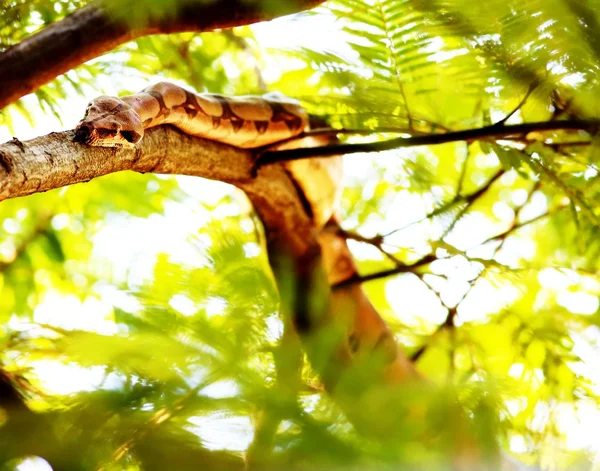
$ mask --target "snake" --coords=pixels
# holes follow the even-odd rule
[[[187,134],[219,142],[243,149],[272,148],[292,148],[299,145],[293,141],[310,128],[310,117],[299,101],[276,92],[271,92],[263,95],[227,96],[211,93],[195,93],[170,82],[159,82],[144,89],[136,94],[119,97],[102,95],[92,100],[87,106],[84,117],[75,129],[75,140],[91,146],[132,148],[141,142],[146,129],[167,124],[173,125]],[[315,226],[323,227],[334,213],[340,196],[342,175],[342,157],[329,158],[315,158],[287,162],[283,164],[296,185],[300,188],[301,195],[308,203],[308,210]]]

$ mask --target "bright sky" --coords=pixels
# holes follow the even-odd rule
[[[247,214],[250,206],[241,194],[237,204],[223,204],[214,212],[197,203],[204,200],[210,206],[236,191],[225,185],[190,177],[177,177],[181,187],[189,196],[186,201],[167,205],[164,214],[142,219],[119,215],[111,216],[94,240],[93,258],[110,262],[116,279],[128,276],[132,266],[141,277],[153,267],[153,254],[168,252],[176,259],[200,265],[205,263],[202,254],[188,242],[208,223],[230,215]],[[96,286],[100,299],[90,298],[82,303],[75,297],[51,292],[36,309],[34,317],[36,322],[68,328],[91,330],[109,335],[118,332],[111,315],[113,304],[131,310],[139,306],[135,297],[121,292],[108,284]],[[349,53],[332,19],[324,17],[303,18],[301,22],[286,19],[254,27],[259,43],[267,47],[300,46],[321,49],[324,43],[331,49]],[[412,275],[393,278],[386,284],[386,296],[404,324],[432,330],[434,323],[442,323],[447,311],[425,286]],[[227,417],[215,415],[191,420],[190,429],[198,433],[208,447],[243,450],[252,438],[251,424],[246,417]],[[60,394],[97,388],[106,378],[100,368],[86,368],[45,360],[37,362],[35,370],[48,390]],[[558,291],[558,303],[573,312],[587,315],[595,313],[598,307],[599,286],[588,286],[584,291],[572,289],[583,280],[574,272],[548,269],[539,273],[539,280],[546,289]],[[459,323],[482,319],[506,305],[519,294],[519,287],[506,284],[502,289],[484,283],[463,305],[458,319]],[[569,430],[568,447],[600,450],[597,431],[600,413],[593,405],[584,405],[574,414],[559,414],[559,426]],[[364,226],[368,234],[386,233],[424,217],[428,209],[422,199],[406,191],[400,191],[391,205],[390,214],[400,215],[393,220],[378,220]],[[22,140],[59,130],[73,128],[81,117],[88,99],[73,95],[64,109],[62,125],[52,115],[38,120],[32,129],[24,120],[17,120],[15,134]],[[449,304],[459,301],[477,270],[465,260],[455,258],[438,263],[436,269],[445,271],[450,267],[454,274],[451,280],[440,285],[442,299]],[[475,213],[467,224],[459,226],[449,241],[464,249],[476,244],[491,222]],[[397,234],[390,242],[419,251],[428,250],[421,242],[429,228],[425,225],[416,225]],[[585,373],[600,383],[600,353],[588,347],[586,342],[576,342],[576,352],[586,360]],[[362,179],[371,173],[371,163],[365,155],[346,158],[346,179],[350,182]],[[143,88],[149,83],[120,82],[117,76],[98,84],[108,92],[117,94],[121,88]],[[235,386],[230,383],[214,384],[204,393],[218,397],[235,393]],[[508,245],[502,256],[509,262],[532,248],[522,244]],[[48,470],[44,460],[28,459],[19,466],[19,471]],[[499,221],[509,224],[513,212],[507,204],[500,203],[494,209]],[[173,297],[171,305],[184,314],[194,311],[189,299]],[[357,258],[373,258],[373,248],[359,244],[351,244]],[[545,211],[546,200],[533,198],[528,209],[532,217]],[[277,64],[268,62],[264,75],[267,79],[278,76]],[[517,452],[526,449],[522,437],[514,436],[510,447]],[[366,200],[372,195],[374,182],[364,182],[363,196]],[[15,329],[30,329],[31,325],[23,325],[15,318],[10,326]],[[13,137],[4,129],[0,129],[0,142]],[[596,341],[600,337],[596,328],[585,333]],[[259,251],[256,245],[246,252],[255,257]],[[120,380],[115,377],[108,384],[119,388]],[[518,365],[510,373],[517,379],[520,375]],[[216,313],[222,308],[217,302],[211,309]],[[245,225],[252,232],[252,222],[246,218]],[[525,405],[511,404],[509,408],[516,410]],[[62,225],[69,215],[60,215]],[[210,238],[198,242],[210,245]],[[149,234],[140,240],[139,233]],[[315,27],[305,26],[311,20]]]

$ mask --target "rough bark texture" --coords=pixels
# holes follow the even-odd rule
[[[236,185],[248,194],[272,237],[282,238],[290,249],[299,253],[305,250],[307,241],[313,237],[311,225],[298,198],[295,187],[281,166],[270,166],[260,171],[256,179],[251,176],[253,160],[251,152],[216,142],[190,136],[170,126],[148,129],[140,146],[135,149],[115,149],[86,146],[72,141],[74,135],[73,131],[54,133],[25,142],[14,139],[0,146],[0,200],[27,195],[81,182],[119,171],[130,170],[142,173],[179,174],[199,176]]]
[[[145,9],[144,3],[138,0],[133,2],[111,2],[108,7],[99,2],[88,5],[60,21],[49,26],[0,54],[0,109],[15,101],[69,70],[118,46],[135,38],[153,34],[192,31],[200,32],[255,23],[317,6],[325,0],[292,0],[277,2],[275,8],[267,8],[268,2],[252,0],[173,0],[168,14],[151,15],[143,25],[128,24],[122,19],[136,16],[126,14],[134,8]]]

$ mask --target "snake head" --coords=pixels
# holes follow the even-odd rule
[[[128,104],[119,98],[107,96],[100,96],[89,103],[84,117],[75,129],[75,141],[84,143],[91,146],[116,147],[134,147],[143,137],[144,129],[138,113]]]

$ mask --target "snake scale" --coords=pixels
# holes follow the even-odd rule
[[[235,147],[251,149],[269,146],[282,149],[302,146],[301,138],[297,142],[292,139],[309,129],[309,115],[299,102],[277,93],[271,93],[260,96],[243,96],[229,97],[210,93],[196,94],[172,83],[160,82],[132,95],[120,97],[100,96],[90,102],[83,118],[76,129],[76,139],[92,146],[115,147],[133,147],[142,140],[145,129],[170,123],[188,134],[228,144]],[[334,213],[341,189],[342,170],[341,157],[308,159],[289,162],[284,164],[306,199],[315,225],[321,228]]]

